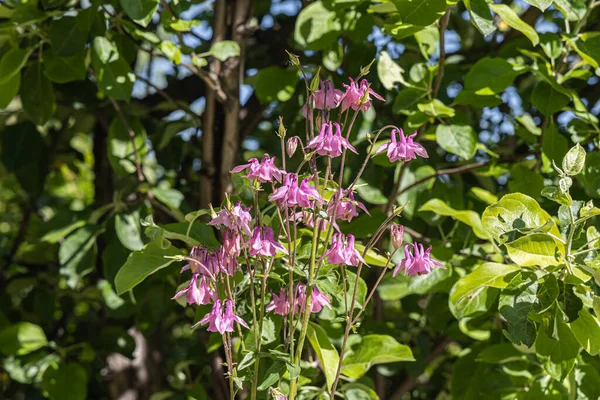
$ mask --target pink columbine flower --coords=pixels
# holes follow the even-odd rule
[[[401,161],[406,162],[417,158],[417,155],[424,158],[428,158],[428,154],[425,148],[421,145],[412,141],[417,134],[417,132],[407,137],[405,135],[402,129],[393,129],[391,133],[391,141],[382,145],[375,154],[375,156],[387,150],[387,156],[391,162]],[[396,140],[396,134],[399,134],[399,141]]]
[[[210,256],[212,256],[216,265],[217,270],[221,271],[230,276],[234,276],[239,267],[237,256],[233,256],[227,253],[227,252],[223,246],[221,246]]]
[[[343,84],[346,89],[341,102],[341,109],[344,111],[351,107],[354,110],[368,111],[371,106],[371,101],[370,97],[371,95],[377,99],[385,102],[385,99],[370,88],[366,79],[362,79],[359,88],[354,81],[350,77],[350,85]],[[366,100],[363,104],[362,100],[366,93]]]
[[[340,125],[337,123],[328,122],[323,124],[318,135],[309,141],[306,148],[315,151],[319,155],[324,156],[328,156],[332,158],[340,156],[345,147],[356,154],[357,154],[356,149],[351,145],[347,139],[342,136]],[[335,135],[332,131],[335,126]]]
[[[328,296],[320,291],[316,285],[312,288],[312,294],[310,308],[310,312],[313,313],[320,312],[324,306],[331,308],[330,304],[330,300]],[[296,290],[296,295],[294,307],[294,312],[303,312],[306,302],[306,290],[307,286],[303,283],[298,283]]]
[[[303,222],[307,226],[314,229],[314,212],[305,210],[290,215],[290,221],[299,222]],[[320,223],[320,228],[319,226],[320,231],[324,232],[327,230],[329,222],[325,219],[319,217]]]
[[[430,258],[431,245],[425,252],[423,249],[423,245],[418,243],[414,243],[412,244],[407,244],[404,249],[405,257],[395,268],[393,273],[394,278],[401,270],[404,270],[404,274],[410,276],[416,276],[430,273],[434,267],[446,268],[443,264]],[[412,247],[412,253],[408,249]]]
[[[232,173],[238,173],[248,168],[247,177],[252,180],[257,179],[263,183],[270,182],[274,179],[281,183],[281,177],[284,172],[276,167],[274,163],[275,157],[270,158],[266,153],[260,162],[255,157],[247,161],[250,163],[237,166],[230,171]]]
[[[308,183],[312,178],[305,178],[299,188],[298,183],[298,176],[293,173],[286,174],[283,186],[276,189],[269,197],[269,201],[275,201],[281,207],[286,206],[290,207],[299,206],[305,208],[313,208],[315,200],[324,204],[324,200],[320,195],[317,190]]]
[[[345,264],[351,266],[357,266],[361,263],[367,264],[358,251],[354,248],[355,240],[354,236],[350,233],[346,238],[342,233],[337,233],[333,235],[332,243],[329,249],[323,254],[322,259],[327,257],[330,264]]]
[[[267,305],[266,310],[268,312],[272,311],[276,314],[283,316],[287,315],[290,310],[290,305],[285,289],[281,288],[278,296],[272,292],[272,298],[271,302]]]
[[[403,243],[404,237],[404,229],[403,225],[399,224],[392,224],[390,227],[390,235],[392,244],[394,248],[394,249],[398,249]]]
[[[252,237],[246,244],[250,246],[250,256],[261,255],[267,257],[274,257],[278,251],[288,254],[288,251],[279,243],[274,238],[274,233],[272,227],[255,227]]]
[[[321,80],[320,84],[320,88],[316,90],[313,96],[314,100],[314,108],[321,110],[329,110],[338,107],[343,96],[343,92],[339,89],[335,89],[333,83],[329,80]],[[307,108],[306,103],[302,108],[302,115],[307,119]]]
[[[204,247],[200,245],[192,247],[189,257],[192,261],[181,269],[181,273],[189,269],[194,273],[198,273],[208,277],[213,278],[215,273],[216,273],[210,264],[209,259],[209,254],[208,250]]]
[[[241,249],[241,239],[240,234],[236,231],[229,229],[223,229],[223,247],[225,251],[228,255],[232,257],[236,257],[240,255]]]
[[[233,304],[231,300],[226,300],[222,302],[218,298],[214,304],[212,310],[207,314],[197,323],[193,326],[209,324],[207,330],[211,332],[218,332],[222,334],[226,332],[233,332],[233,324],[236,322],[248,329],[249,328],[245,321],[233,313]]]
[[[240,231],[249,236],[252,234],[249,225],[252,219],[249,211],[251,207],[244,209],[242,206],[240,200],[230,209],[225,208],[216,213],[216,215],[208,224],[212,226],[219,225],[223,225],[228,228],[233,230]]]
[[[352,192],[349,192],[347,198],[343,198],[343,191],[340,189],[329,202],[327,213],[334,221],[340,219],[348,222],[359,215],[357,211],[357,207],[364,211],[366,214],[370,215],[363,203],[355,200]]]
[[[200,274],[194,273],[187,287],[175,294],[175,296],[171,299],[177,299],[185,294],[187,303],[201,305],[208,304],[215,299],[215,292],[210,286],[209,280],[205,277],[200,277]]]

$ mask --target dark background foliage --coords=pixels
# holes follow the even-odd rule
[[[204,330],[191,331],[190,326],[203,313],[169,300],[180,282],[176,263],[161,269],[123,296],[116,295],[113,279],[132,251],[139,251],[146,243],[181,242],[193,211],[219,204],[242,183],[231,180],[229,169],[254,155],[279,154],[278,117],[282,116],[289,135],[304,137],[304,121],[299,111],[305,99],[304,84],[285,50],[298,55],[309,77],[318,71],[338,87],[369,64],[372,88],[387,99],[359,117],[351,142],[364,153],[368,134],[390,123],[418,133],[431,159],[397,168],[380,155],[365,173],[358,194],[372,212],[341,228],[363,240],[371,235],[392,207],[410,200],[403,222],[412,237],[434,245],[434,255],[450,267],[427,277],[385,279],[359,333],[384,333],[411,347],[418,361],[374,367],[346,396],[353,399],[372,398],[377,392],[381,398],[540,398],[548,387],[558,399],[567,395],[555,365],[534,371],[525,361],[502,365],[512,348],[501,331],[507,327],[506,315],[498,312],[498,294],[493,287],[479,293],[467,312],[449,301],[449,293],[459,278],[485,260],[504,261],[477,232],[480,213],[506,192],[520,192],[535,198],[554,216],[559,206],[541,195],[543,187],[559,181],[550,161],[559,162],[575,142],[589,151],[584,169],[570,191],[575,198],[600,198],[600,159],[598,148],[600,13],[594,1],[574,0],[489,1],[399,0],[388,2],[325,0],[315,2],[247,0],[123,0],[117,1],[31,0],[0,3],[0,356],[0,397],[15,399],[81,399],[85,398],[224,399],[226,391],[219,340]],[[582,353],[571,391],[581,398],[598,398],[598,359]],[[194,243],[215,243],[215,233],[205,225],[196,224],[191,234]],[[342,334],[339,324],[325,321],[323,326],[335,344]],[[348,172],[357,172],[359,159],[348,162]],[[162,252],[145,265],[162,259]]]

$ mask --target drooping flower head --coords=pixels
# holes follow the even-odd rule
[[[288,254],[288,252],[279,242],[275,241],[273,229],[270,227],[255,227],[252,237],[246,244],[250,248],[249,252],[251,256],[259,255],[267,257],[274,257],[278,251]]]
[[[410,276],[416,276],[430,273],[434,267],[446,268],[443,264],[430,258],[431,245],[425,252],[423,249],[423,245],[418,243],[411,244],[407,244],[404,249],[405,257],[395,268],[392,275],[395,276],[403,269],[405,275]],[[412,254],[410,250],[412,247]]]
[[[283,185],[275,190],[269,197],[269,201],[275,201],[281,207],[285,206],[290,207],[298,206],[304,208],[312,208],[315,200],[324,204],[324,200],[315,188],[308,183],[312,178],[307,178],[303,180],[301,185],[298,187],[298,176],[293,173],[288,173],[285,177]]]
[[[377,99],[385,102],[385,99],[370,88],[366,79],[361,80],[360,86],[357,86],[353,79],[349,77],[350,85],[343,84],[346,90],[342,98],[341,105],[342,112],[350,108],[356,111],[357,110],[368,111],[371,106],[371,95]],[[365,101],[363,103],[363,96]]]
[[[357,266],[361,263],[367,264],[358,251],[354,248],[355,240],[354,236],[350,234],[346,237],[341,233],[337,233],[333,235],[332,243],[329,249],[323,254],[322,258],[328,257],[328,264],[337,264],[335,265],[343,264],[351,266]]]
[[[359,215],[357,210],[357,206],[359,208],[369,215],[370,215],[368,211],[362,202],[355,200],[352,192],[349,192],[347,197],[343,197],[343,191],[341,188],[329,202],[327,213],[334,220],[340,219],[348,222]]]
[[[281,176],[285,172],[276,167],[274,163],[275,157],[270,158],[269,155],[265,154],[260,162],[255,157],[247,161],[250,163],[237,166],[230,171],[232,173],[238,173],[248,168],[247,177],[251,180],[258,179],[261,183],[272,182],[274,179],[281,183]]]
[[[403,243],[404,237],[404,229],[403,225],[399,224],[392,224],[390,227],[390,236],[392,244],[394,248],[394,249],[398,249]]]
[[[306,148],[314,151],[319,155],[324,156],[328,156],[332,158],[340,156],[342,154],[344,147],[355,153],[357,153],[356,149],[351,145],[347,139],[342,136],[340,125],[337,123],[328,122],[330,123],[324,123],[321,128],[319,134],[309,141]],[[335,126],[335,134],[333,131]]]
[[[308,210],[304,210],[291,215],[290,216],[290,221],[297,222],[301,222],[310,228],[314,228],[314,212]],[[320,222],[319,231],[323,232],[327,231],[329,223],[325,218],[319,218]]]
[[[234,328],[233,329],[234,322],[236,322],[248,329],[249,328],[245,321],[233,313],[233,304],[231,300],[224,300],[222,303],[221,300],[217,299],[214,304],[212,310],[207,314],[197,323],[193,326],[209,324],[207,330],[211,332],[218,332],[222,334],[226,332],[233,332]]]
[[[232,209],[224,208],[216,213],[216,215],[208,224],[212,226],[223,225],[228,228],[236,231],[240,231],[249,236],[252,234],[249,225],[252,219],[249,211],[251,207],[244,209],[242,206],[240,201],[238,201],[235,206],[230,208]]]
[[[310,312],[313,313],[320,312],[324,306],[331,308],[330,304],[330,300],[328,296],[320,291],[316,285],[314,285],[312,290],[312,294],[310,308]],[[296,296],[294,304],[294,313],[303,312],[306,304],[306,291],[307,287],[306,284],[300,282],[297,284],[296,291]]]
[[[228,255],[232,257],[236,257],[240,255],[241,249],[241,239],[240,235],[237,231],[229,229],[225,229],[222,231],[223,239],[223,247],[225,251]]]
[[[208,278],[203,276],[201,278],[199,273],[194,273],[188,285],[182,290],[175,294],[175,296],[171,299],[177,299],[185,294],[187,303],[201,305],[208,304],[215,299],[215,291],[211,287]]]
[[[391,133],[391,141],[384,144],[378,149],[375,155],[377,155],[387,150],[387,157],[392,162],[401,161],[406,162],[417,158],[417,155],[424,158],[428,158],[428,154],[425,148],[421,145],[414,142],[414,138],[417,134],[417,132],[407,137],[404,134],[403,130],[393,129]],[[395,138],[398,133],[398,140]]]
[[[284,316],[288,314],[290,310],[290,305],[288,297],[286,291],[281,287],[279,295],[272,293],[272,300],[267,306],[265,310],[268,312],[273,311],[275,314]]]
[[[335,89],[333,83],[329,80],[321,80],[319,89],[315,91],[313,97],[314,101],[313,105],[314,109],[323,110],[330,110],[338,107],[343,96],[343,92],[339,89]],[[307,108],[306,103],[302,108],[302,115],[307,119]]]

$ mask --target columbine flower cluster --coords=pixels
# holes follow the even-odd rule
[[[283,337],[292,361],[298,363],[310,315],[331,307],[332,298],[316,284],[321,266],[326,263],[345,279],[345,268],[351,268],[359,278],[362,266],[367,264],[366,256],[386,229],[390,228],[390,240],[395,252],[402,248],[404,240],[404,227],[391,223],[396,214],[389,216],[366,246],[358,247],[354,235],[343,233],[339,221],[350,222],[362,213],[370,214],[364,204],[355,198],[354,187],[370,158],[385,152],[391,162],[408,162],[419,157],[428,158],[424,147],[415,142],[416,133],[407,137],[401,129],[393,128],[390,139],[375,151],[374,146],[383,129],[373,139],[359,174],[349,186],[343,187],[344,162],[347,154],[359,151],[348,141],[357,112],[369,110],[374,99],[384,101],[383,97],[374,92],[366,80],[357,82],[351,79],[344,91],[335,88],[331,81],[321,81],[302,111],[311,127],[304,143],[297,135],[284,142],[285,129],[280,130],[282,164],[277,167],[276,158],[266,154],[262,159],[254,158],[232,169],[230,173],[243,173],[250,183],[254,196],[254,207],[246,207],[240,202],[232,204],[228,198],[225,206],[216,212],[211,208],[212,219],[208,224],[219,229],[222,244],[216,250],[200,245],[193,248],[182,271],[191,271],[191,281],[173,297],[185,297],[188,304],[212,305],[212,309],[195,325],[207,325],[207,331],[221,333],[228,355],[228,365],[233,363],[231,338],[236,331],[242,336],[241,327],[251,328],[236,312],[236,295],[248,292],[251,298],[239,304],[248,304],[252,315],[256,353],[260,353],[262,321],[268,312],[284,317]],[[409,276],[424,274],[444,265],[430,258],[431,247],[424,251],[422,244],[404,244],[404,259],[392,270],[395,277],[400,271]],[[298,246],[304,239],[297,233],[299,223],[312,230],[312,241],[309,245],[310,259],[308,263],[299,263]],[[286,157],[291,158],[300,148],[305,160],[300,164],[309,166],[310,174],[303,174],[300,169],[286,172]],[[258,210],[259,197],[265,183],[272,188],[268,198],[270,214],[265,218],[266,210]],[[269,279],[275,267],[288,271],[287,284],[275,284]],[[353,317],[354,304],[346,305],[347,319],[346,340],[351,327],[356,321]],[[347,120],[348,114],[353,116],[348,128],[333,121],[330,116],[338,108],[338,121]],[[339,173],[335,174],[332,168],[334,159],[341,159]],[[328,170],[324,173],[318,169],[319,159],[323,159]],[[285,396],[273,388],[272,396]],[[356,292],[356,282],[347,290]],[[315,120],[320,125],[313,130],[312,125]],[[247,279],[238,279],[241,274],[247,274]],[[318,118],[313,118],[316,109],[319,114]],[[352,297],[349,292],[343,302]],[[260,361],[256,359],[256,371]]]

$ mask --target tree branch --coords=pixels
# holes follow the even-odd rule
[[[446,175],[459,174],[472,170],[480,168],[488,164],[486,162],[476,162],[478,163],[469,164],[458,167],[440,170],[433,174],[420,179],[414,182],[406,187],[398,191],[398,196],[414,187],[431,179],[436,178],[442,175]]]

